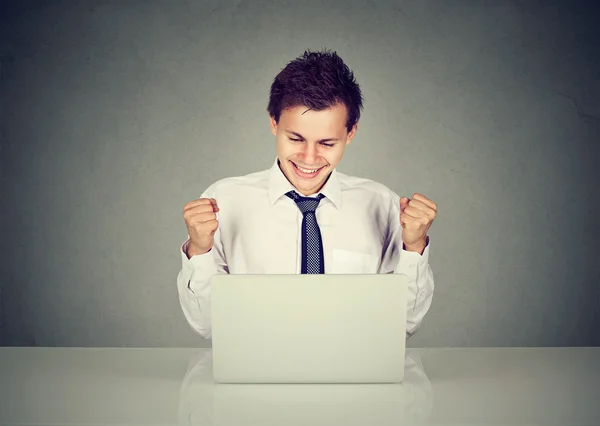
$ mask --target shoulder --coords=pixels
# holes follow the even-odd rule
[[[266,190],[268,178],[268,170],[261,170],[263,171],[254,172],[244,175],[233,176],[220,179],[212,183],[203,193],[200,198],[214,198],[237,194],[241,191],[245,191],[251,188],[256,189],[264,187]]]
[[[368,199],[376,199],[386,205],[390,205],[395,202],[399,205],[399,195],[390,188],[384,184],[373,180],[361,177],[347,175],[342,173],[338,173],[340,184],[342,191],[347,191],[358,192]]]

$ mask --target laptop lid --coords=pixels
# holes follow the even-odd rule
[[[380,383],[401,382],[403,378],[406,336],[407,276],[400,274],[349,275],[335,274],[311,275],[245,275],[217,274],[211,278],[211,290],[213,373],[215,381],[223,383]]]

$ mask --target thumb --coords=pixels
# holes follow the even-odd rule
[[[407,207],[410,200],[409,198],[405,197],[401,197],[400,200],[400,208],[401,212]]]

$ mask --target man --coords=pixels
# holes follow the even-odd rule
[[[181,248],[182,268],[176,279],[182,309],[191,327],[204,338],[211,338],[210,277],[219,273],[246,274],[343,273],[400,273],[408,276],[407,337],[415,334],[431,304],[434,287],[433,275],[429,263],[429,238],[427,233],[437,213],[437,205],[423,194],[413,194],[412,199],[399,196],[382,184],[366,179],[344,175],[336,170],[345,150],[355,135],[362,106],[362,95],[352,73],[336,53],[328,51],[316,52],[306,51],[302,56],[291,62],[277,75],[271,87],[268,109],[271,130],[276,138],[277,157],[271,169],[242,176],[223,179],[212,184],[199,198],[186,204],[183,213],[189,236]]]

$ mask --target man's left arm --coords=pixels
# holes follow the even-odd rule
[[[413,195],[412,199],[396,197],[395,193],[390,206],[389,232],[380,270],[381,273],[396,273],[406,275],[408,279],[407,304],[407,322],[406,327],[407,337],[414,335],[420,326],[431,305],[434,289],[434,282],[433,273],[429,264],[430,239],[427,233],[437,213],[437,205],[423,195],[418,193]]]

